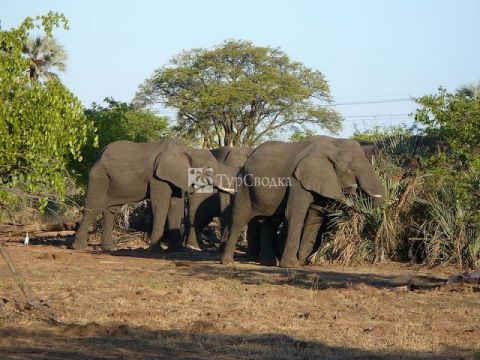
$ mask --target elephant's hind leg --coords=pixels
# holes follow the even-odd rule
[[[83,214],[83,218],[81,224],[76,232],[74,241],[71,248],[78,250],[85,249],[87,246],[87,237],[89,228],[93,224],[97,217],[105,208],[105,198],[108,191],[109,183],[108,178],[101,164],[97,162],[92,168],[89,175],[88,188]]]

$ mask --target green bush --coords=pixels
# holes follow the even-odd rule
[[[47,37],[51,36],[52,28],[61,24],[68,26],[64,15],[53,13],[44,16],[40,16],[34,19],[28,17],[18,28],[7,31],[0,31],[0,184],[0,202],[7,204],[17,201],[15,189],[20,187],[29,194],[35,194],[37,198],[36,206],[41,209],[47,206],[49,197],[53,194],[61,199],[66,195],[68,184],[67,165],[71,158],[76,162],[82,162],[81,148],[94,131],[93,123],[85,118],[80,101],[56,78],[43,79],[30,77],[30,60],[22,55],[22,51],[31,31],[35,29],[43,29]]]

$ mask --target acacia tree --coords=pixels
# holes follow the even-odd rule
[[[332,100],[328,84],[323,74],[319,71],[310,69],[298,62],[292,61],[283,51],[274,48],[254,46],[251,42],[230,40],[212,49],[194,49],[182,53],[172,59],[169,64],[156,70],[139,88],[134,100],[135,105],[142,107],[159,104],[177,111],[177,130],[185,137],[201,137],[204,147],[225,146],[252,146],[281,129],[314,125],[332,132],[338,131],[341,126],[341,117],[336,111],[324,105]]]
[[[48,78],[42,82],[30,79],[30,70],[31,61],[23,55],[24,45],[29,37],[29,33],[33,28],[42,29],[47,37],[51,36],[54,27],[62,25],[67,29],[67,19],[61,14],[50,12],[48,15],[25,19],[19,27],[8,31],[0,31],[0,202],[5,202],[12,199],[10,190],[20,185],[27,190],[41,195],[43,200],[39,207],[46,206],[46,197],[52,193],[62,196],[66,190],[66,170],[69,160],[82,161],[81,149],[89,134],[94,131],[93,123],[87,120],[83,113],[83,108],[79,100],[59,81]]]

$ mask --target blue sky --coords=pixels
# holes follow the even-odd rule
[[[426,1],[310,1],[306,0],[286,1],[247,0],[241,1],[119,1],[67,1],[3,0],[0,4],[0,16],[2,28],[7,29],[18,25],[25,17],[44,14],[51,10],[63,12],[70,20],[70,31],[58,30],[54,33],[69,53],[68,69],[61,79],[88,107],[92,101],[99,102],[108,95],[125,102],[131,100],[141,82],[181,50],[197,47],[211,47],[227,39],[249,40],[258,45],[282,48],[291,58],[321,71],[327,76],[336,103],[367,102],[367,104],[340,105],[336,107],[345,117],[343,136],[351,135],[355,122],[359,128],[409,122],[406,114],[415,110],[415,104],[409,101],[375,103],[371,101],[401,99],[435,92],[440,85],[452,91],[463,84],[480,81],[480,47],[478,39],[480,20],[480,1]]]

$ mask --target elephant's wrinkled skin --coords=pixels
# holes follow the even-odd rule
[[[234,176],[237,170],[219,164],[210,153],[188,147],[182,141],[172,139],[148,143],[135,143],[128,141],[118,141],[108,145],[90,171],[88,187],[82,223],[76,233],[72,248],[77,249],[85,249],[88,229],[98,215],[103,212],[103,226],[102,249],[110,250],[115,247],[112,240],[113,216],[120,206],[150,198],[152,204],[153,220],[153,227],[151,235],[151,248],[155,248],[163,235],[168,214],[168,224],[170,236],[174,238],[173,246],[180,244],[180,229],[183,213],[183,202],[182,193],[194,191],[192,187],[188,182],[188,174],[189,168],[212,168],[214,174],[224,173],[228,176]],[[214,183],[212,185],[218,187],[214,180],[218,177],[213,176]]]
[[[254,217],[284,216],[284,223],[286,240],[280,266],[285,267],[299,267],[298,254],[303,225],[310,205],[316,202],[315,197],[339,199],[346,193],[350,193],[358,187],[373,199],[374,204],[382,203],[384,195],[384,187],[357,142],[353,140],[339,139],[326,136],[314,136],[301,142],[291,143],[275,141],[263,143],[248,158],[242,170],[242,175],[256,178],[290,178],[289,186],[252,186],[242,185],[238,189],[233,202],[231,222],[226,246],[222,258],[222,264],[232,264],[236,238],[243,227]]]

